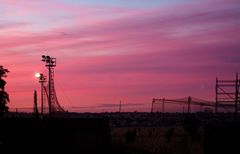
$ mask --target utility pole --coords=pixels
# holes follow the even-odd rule
[[[188,100],[188,114],[190,114],[190,109],[191,97],[189,97]]]
[[[38,116],[39,112],[38,114],[37,100],[37,91],[35,89],[34,94],[34,114],[37,118]]]
[[[120,99],[119,108],[119,113],[121,113],[121,108],[122,104]]]
[[[216,85],[215,89],[216,95],[216,99],[215,110],[215,114],[217,114],[218,110],[218,78],[216,78]]]
[[[165,118],[165,112],[164,114],[165,110],[165,98],[163,98],[162,103],[162,119],[164,122]]]
[[[151,109],[151,113],[153,113],[153,108],[155,101],[155,99],[153,97]]]
[[[239,100],[238,94],[239,96],[239,84],[238,73],[236,73],[236,79],[235,83],[236,81],[235,86],[235,91],[236,89],[235,94],[235,112],[237,115],[238,111],[238,100],[239,102],[238,98]]]
[[[162,112],[164,115],[165,109],[165,98],[163,98],[162,107]]]

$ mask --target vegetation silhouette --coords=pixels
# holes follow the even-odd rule
[[[4,67],[0,65],[0,117],[1,119],[4,115],[4,113],[8,112],[8,108],[9,109],[7,105],[7,104],[10,100],[9,101],[9,96],[7,92],[5,90],[6,81],[1,78],[6,77],[7,77],[7,73],[9,73],[9,70],[4,68]]]

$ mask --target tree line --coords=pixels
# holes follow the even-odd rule
[[[9,96],[7,92],[5,90],[5,86],[7,82],[2,78],[6,78],[7,77],[7,73],[9,73],[9,70],[4,68],[4,67],[0,65],[0,117],[1,119],[4,115],[4,113],[7,113],[9,109],[9,106],[8,108],[7,104],[10,100],[9,101]]]

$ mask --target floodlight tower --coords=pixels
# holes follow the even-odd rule
[[[43,115],[43,98],[44,88],[44,84],[46,81],[46,76],[45,76],[41,73],[36,73],[35,77],[36,76],[38,78],[41,85],[41,115]]]
[[[54,99],[53,93],[54,87],[54,81],[53,83],[54,77],[54,68],[52,68],[56,66],[56,58],[52,58],[52,57],[46,55],[42,55],[42,61],[45,62],[45,66],[47,67],[49,72],[48,87],[49,88],[48,91],[48,101],[49,111],[49,115],[51,115],[52,111],[52,99]]]

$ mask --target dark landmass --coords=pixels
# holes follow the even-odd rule
[[[240,153],[240,121],[240,117],[233,114],[221,113],[217,114],[209,113],[194,113],[190,114],[174,113],[143,113],[139,112],[123,113],[56,113],[51,118],[47,117],[38,117],[31,113],[7,113],[4,118],[0,119],[0,153],[54,153],[58,154],[63,153],[93,153],[140,154],[150,153],[155,154],[199,154]]]

